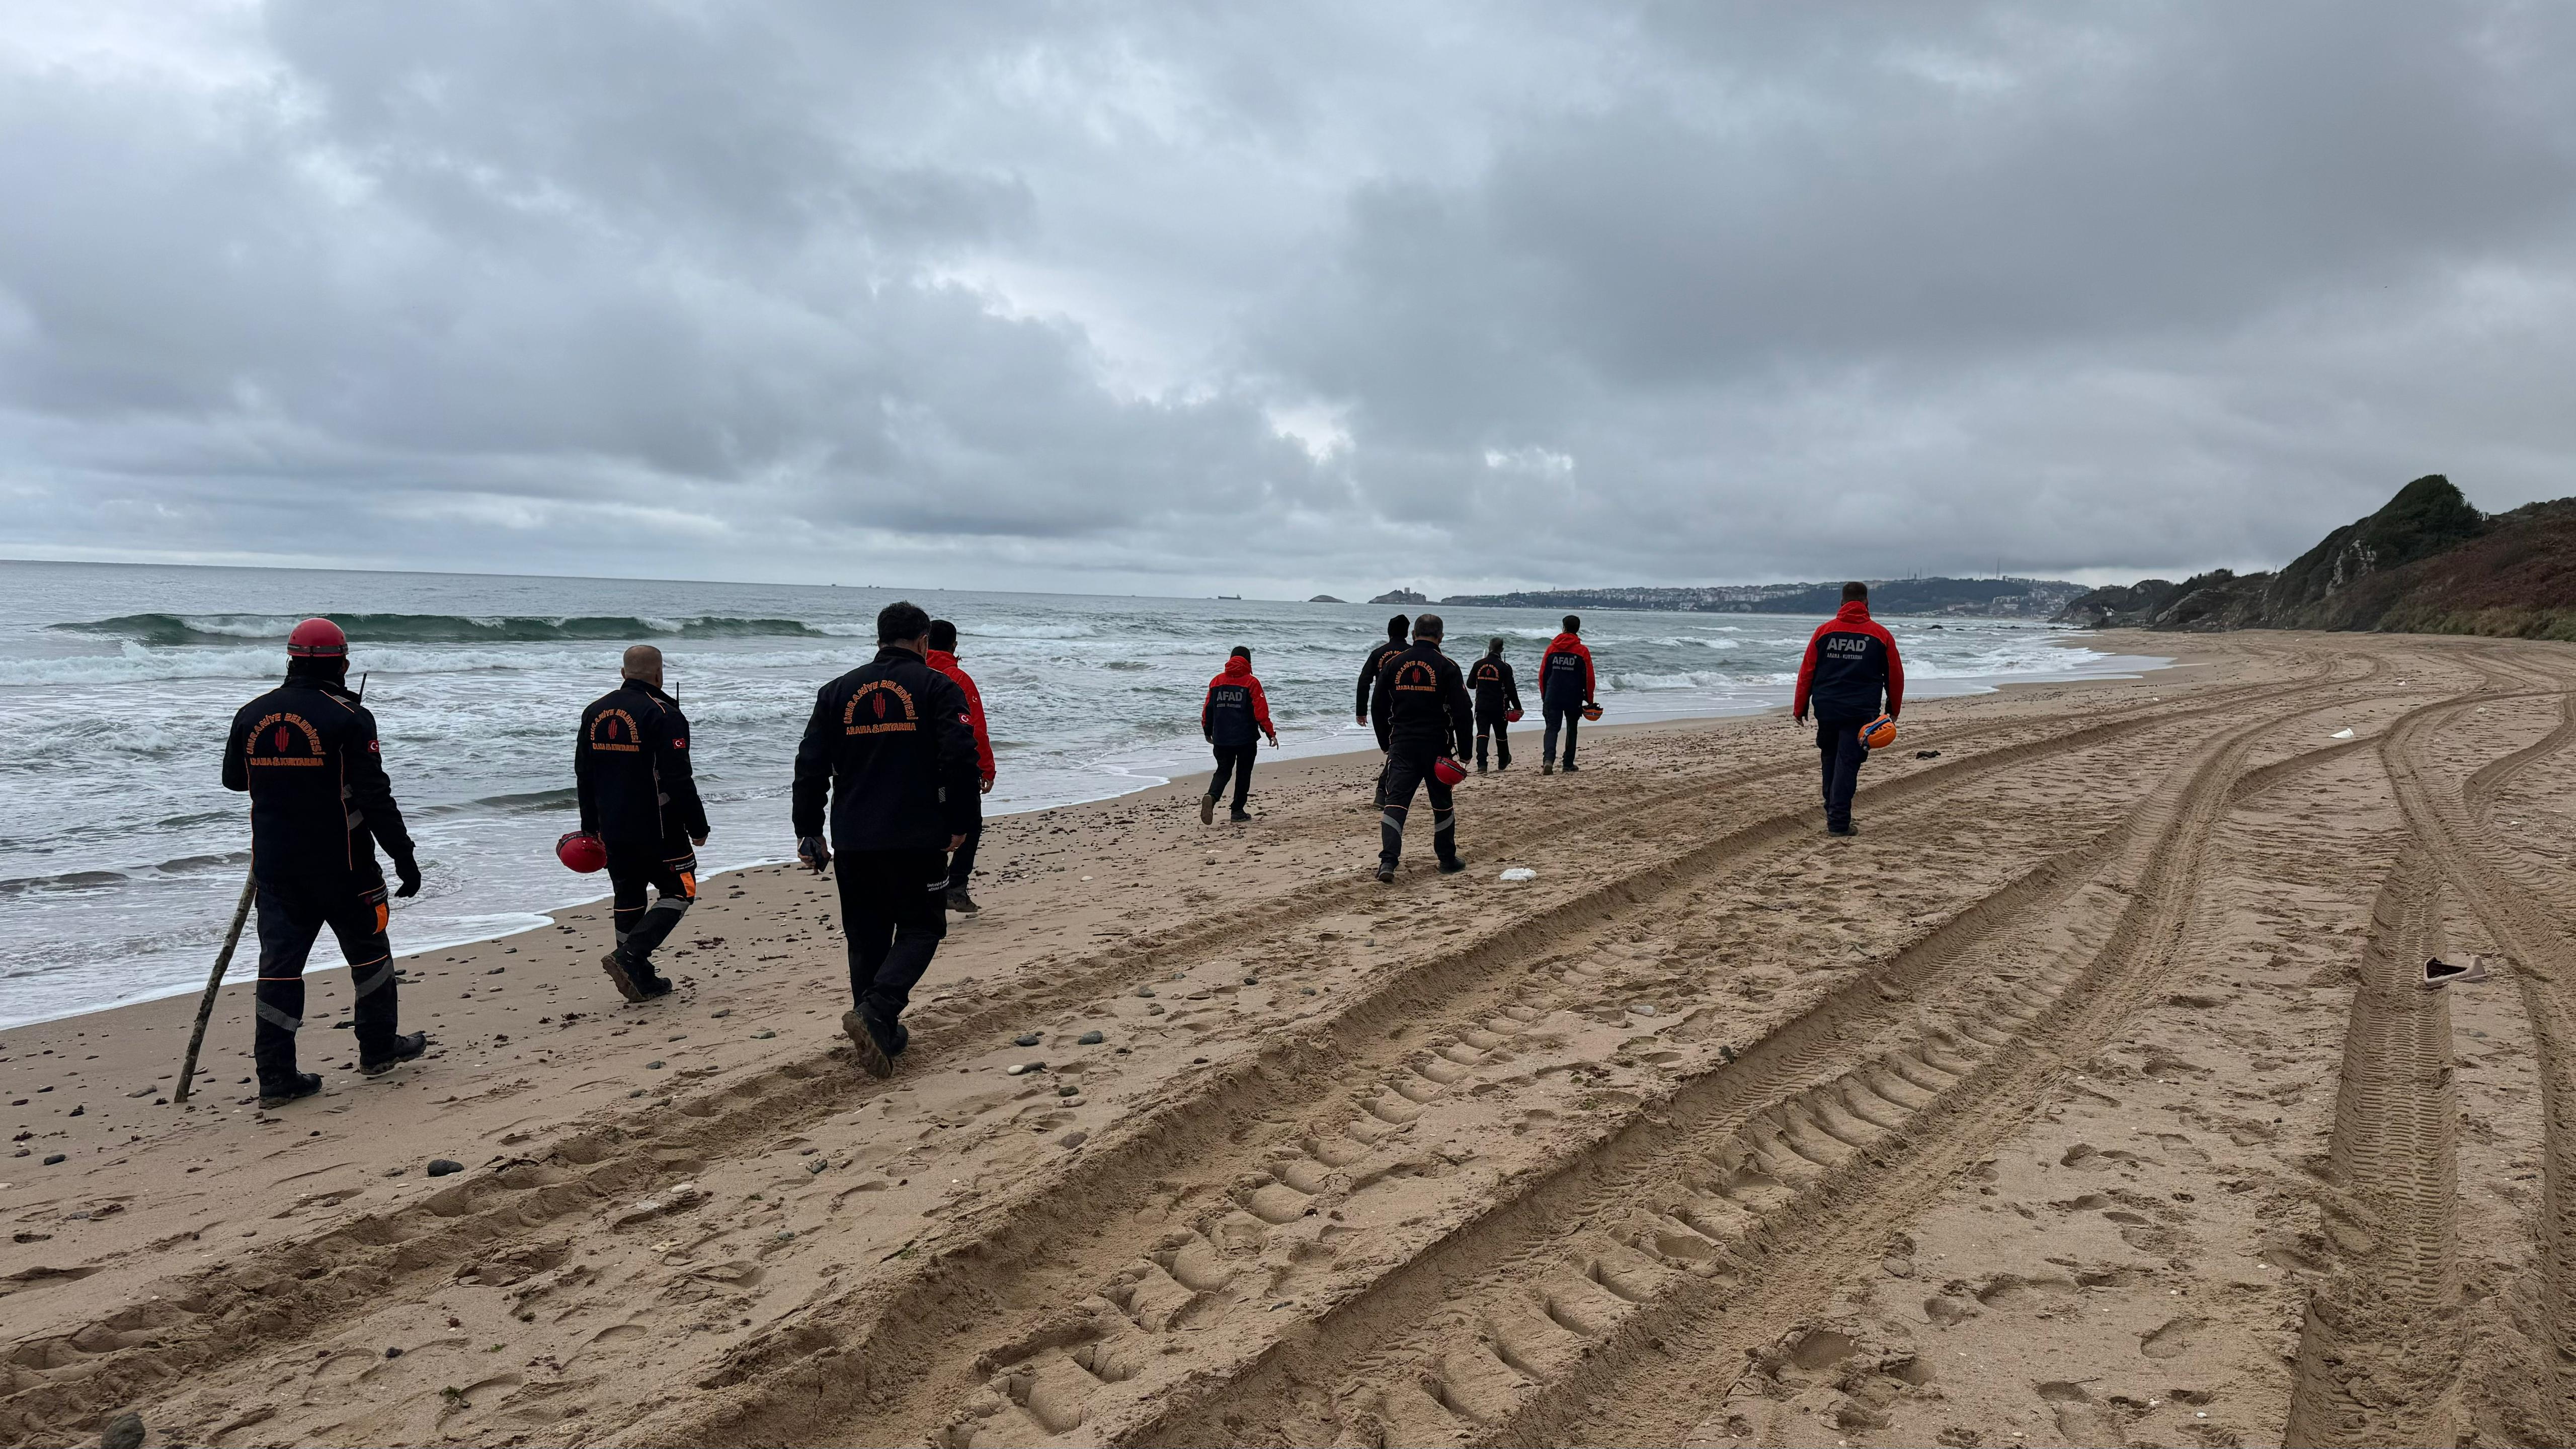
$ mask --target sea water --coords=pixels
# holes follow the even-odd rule
[[[694,764],[714,832],[699,858],[707,873],[793,856],[788,800],[794,750],[819,685],[872,657],[876,610],[901,596],[959,624],[961,657],[985,696],[1000,774],[987,813],[1023,811],[1121,794],[1209,768],[1197,709],[1231,645],[1250,646],[1288,756],[1372,747],[1351,711],[1359,666],[1392,610],[1368,605],[420,574],[0,562],[0,1027],[201,986],[248,869],[247,801],[220,786],[221,753],[233,711],[283,674],[285,632],[302,616],[327,613],[343,622],[427,881],[420,897],[394,903],[392,941],[400,953],[542,925],[545,912],[602,895],[606,880],[563,870],[551,844],[578,823],[571,790],[574,727],[582,705],[615,686],[623,646],[650,641],[665,650],[668,685],[692,721]],[[1586,617],[1608,723],[1748,713],[1784,705],[1813,617],[1602,612]],[[1891,619],[1916,697],[1984,691],[2003,683],[2129,672],[2162,663],[2068,646],[2063,631],[2025,622]],[[1514,743],[1524,765],[1537,763],[1535,662],[1557,619],[1543,610],[1442,609],[1462,662],[1501,634],[1531,710]],[[315,967],[339,964],[327,931]]]

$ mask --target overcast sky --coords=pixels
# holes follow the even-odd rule
[[[2011,571],[2099,580],[2280,563],[2421,473],[2443,471],[2488,510],[2576,492],[2576,12],[2557,3],[1710,4],[964,5],[553,3],[15,3],[0,45],[0,555],[1253,595]]]

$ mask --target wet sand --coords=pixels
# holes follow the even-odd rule
[[[1778,717],[1587,731],[1583,773],[1541,778],[1528,725],[1514,770],[1460,787],[1465,876],[1437,878],[1419,838],[1395,887],[1374,884],[1373,755],[1261,764],[1251,826],[1198,825],[1199,782],[991,823],[977,918],[957,922],[916,999],[913,1048],[890,1083],[860,1076],[836,1025],[848,997],[830,885],[786,867],[716,877],[665,953],[674,997],[626,1007],[599,972],[605,913],[406,961],[405,1020],[439,1037],[431,1059],[374,1082],[349,1069],[345,977],[317,976],[304,1046],[326,1094],[270,1114],[247,1102],[247,991],[226,990],[192,1106],[165,1103],[195,1001],[180,997],[0,1034],[0,1095],[26,1157],[0,1156],[1,1441],[90,1443],[109,1413],[139,1409],[158,1443],[1547,1442],[1982,1443],[2564,1438],[2566,1285],[2540,1245],[2575,1223],[2549,1186],[2576,1133],[2541,1103],[2576,1101],[2556,893],[2575,796],[2563,648],[2466,640],[2255,634],[2189,641],[2188,668],[1919,704],[1864,777],[1858,841],[1823,836],[1809,738]],[[2427,994],[2400,979],[2433,950],[2499,957],[2489,983]],[[2105,637],[2100,647],[2173,654],[2174,639]]]

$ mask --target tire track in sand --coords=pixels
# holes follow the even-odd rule
[[[1229,1277],[1239,1244],[1193,1231],[1139,1244],[1125,1226],[1142,1196],[1164,1173],[1205,1173],[1258,1131],[1376,1073],[1389,1079],[1379,1116],[1388,1128],[1471,1063],[1388,1046],[1386,1032],[1436,1019],[1483,1014],[1458,1040],[1471,1057],[1513,1034],[1497,972],[1544,954],[1578,930],[1600,940],[1618,920],[1646,915],[1752,850],[1807,835],[1812,806],[1802,803],[1449,954],[1412,965],[1336,1016],[1205,1074],[1118,1138],[1087,1151],[1058,1182],[990,1212],[953,1244],[937,1249],[913,1278],[860,1291],[769,1344],[752,1347],[708,1387],[739,1386],[736,1402],[713,1410],[687,1410],[633,1427],[640,1437],[696,1442],[831,1442],[848,1438],[972,1437],[955,1416],[969,1404],[983,1409],[997,1439],[1050,1437],[1111,1418],[1151,1389],[1137,1369],[1160,1356],[1127,1333],[1167,1336],[1219,1295],[1268,1296]],[[1877,785],[1865,793],[1876,810],[2017,766],[2181,720],[2164,714],[2107,724],[1964,758]],[[1318,1193],[1342,1190],[1329,1176],[1345,1165],[1309,1151],[1310,1162],[1247,1162],[1235,1199],[1254,1234],[1303,1218]],[[1830,1055],[1839,1015],[1830,1010],[1783,1039],[1782,1051]],[[1970,908],[1970,925],[2060,881],[2062,863]],[[2266,689],[2271,709],[2285,715],[2336,682],[2315,677],[2288,690]],[[2192,716],[2243,707],[2239,694],[2187,713]],[[1874,984],[1841,994],[1885,1001]],[[1068,1311],[1096,1292],[1093,1312]]]
[[[2453,1442],[2461,1352],[2456,1276],[2457,1124],[2447,992],[2424,989],[2420,965],[2436,949],[2439,870],[2421,843],[2409,839],[2378,894],[2347,1019],[2334,1126],[2328,1150],[2329,1190],[2321,1194],[2325,1231],[2337,1257],[2332,1271],[2311,1289],[2293,1380],[2285,1441],[2294,1446]]]
[[[2408,826],[2492,938],[2502,946],[2537,1049],[2543,1123],[2541,1204],[2535,1230],[2539,1252],[2541,1319],[2553,1339],[2539,1357],[2556,1367],[2553,1383],[2533,1386],[2545,1399],[2538,1417],[2556,1426],[2559,1443],[2576,1433],[2576,947],[2570,946],[2566,923],[2540,904],[2542,896],[2491,858],[2476,810],[2490,805],[2515,775],[2576,740],[2576,704],[2561,681],[2561,724],[2544,739],[2478,770],[2455,791],[2445,791],[2435,776],[2423,739],[2439,721],[2428,719],[2401,734],[2392,731],[2387,754],[2390,777]]]

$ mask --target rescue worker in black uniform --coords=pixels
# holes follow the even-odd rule
[[[421,1055],[429,1043],[425,1033],[398,1033],[397,987],[389,943],[387,891],[374,848],[382,846],[395,868],[404,899],[419,892],[422,874],[383,766],[375,721],[345,684],[348,641],[338,626],[327,619],[307,619],[290,633],[287,680],[236,712],[221,772],[225,787],[251,796],[259,949],[253,1051],[261,1107],[270,1109],[320,1092],[321,1077],[298,1071],[296,1043],[306,1007],[303,973],[313,944],[326,924],[334,933],[351,973],[360,1070],[373,1077]]]
[[[709,839],[709,826],[693,777],[688,720],[662,685],[664,660],[658,647],[638,644],[623,653],[620,687],[587,706],[582,715],[574,759],[581,830],[602,840],[613,889],[615,945],[601,963],[622,996],[631,1004],[668,995],[673,985],[656,971],[651,957],[695,901],[698,867],[693,848]],[[658,895],[647,908],[648,884]]]
[[[1418,784],[1426,789],[1434,814],[1434,847],[1442,875],[1466,869],[1456,850],[1452,789],[1433,773],[1436,760],[1463,757],[1469,749],[1474,727],[1471,702],[1460,669],[1439,648],[1445,627],[1438,616],[1425,613],[1414,621],[1412,646],[1386,656],[1371,700],[1378,739],[1388,758],[1381,799],[1382,850],[1376,877],[1382,884],[1393,882],[1410,803]]]
[[[909,1039],[899,1017],[945,934],[948,852],[963,847],[977,820],[978,764],[971,714],[962,688],[926,661],[931,618],[910,602],[897,602],[880,611],[875,659],[822,687],[796,756],[792,803],[799,858],[818,874],[832,867],[835,851],[854,1006],[841,1023],[866,1071],[885,1078]],[[828,796],[830,840],[824,839]]]
[[[1475,761],[1479,774],[1487,771],[1489,735],[1497,768],[1507,770],[1512,759],[1507,732],[1510,716],[1522,709],[1513,668],[1502,656],[1507,641],[1501,636],[1490,638],[1486,654],[1468,671],[1467,679],[1473,693],[1476,732]]]
[[[1399,613],[1387,621],[1387,637],[1374,645],[1367,656],[1358,680],[1355,703],[1355,716],[1357,724],[1366,725],[1370,722],[1372,699],[1381,667],[1388,656],[1405,648],[1411,620]],[[1383,760],[1373,791],[1372,806],[1383,809],[1385,796],[1386,774]]]

